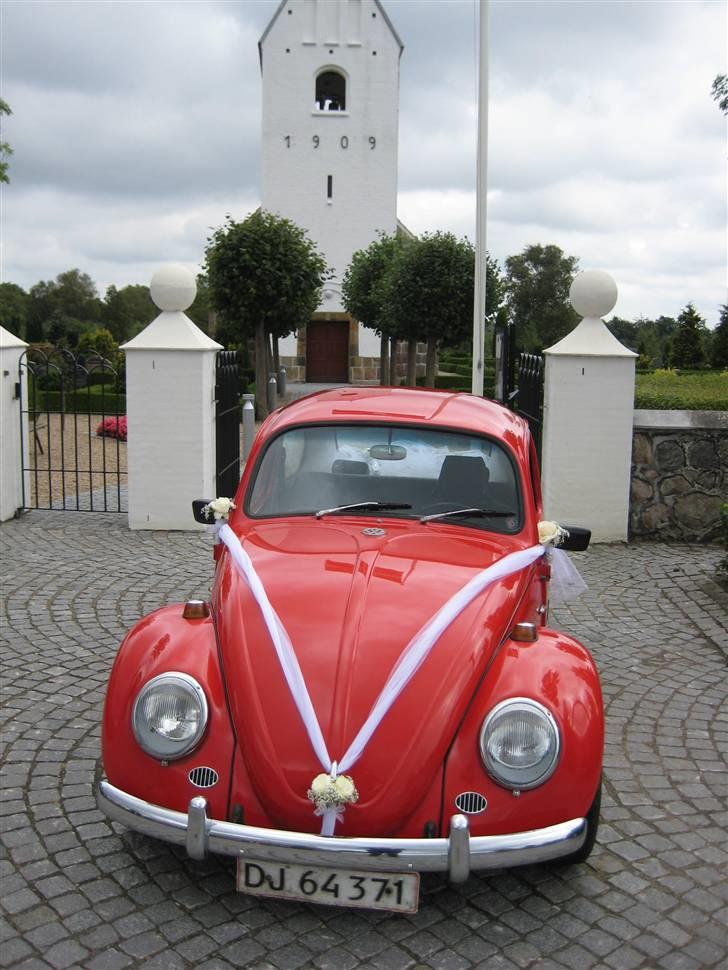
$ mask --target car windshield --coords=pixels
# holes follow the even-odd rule
[[[514,465],[505,449],[492,439],[451,431],[404,427],[343,425],[298,427],[280,434],[269,444],[256,469],[247,494],[246,511],[252,517],[277,517],[295,515],[348,514],[411,518],[432,516],[431,525],[455,525],[511,534],[521,528],[521,506]],[[458,515],[443,518],[438,514],[460,510]],[[360,504],[358,509],[338,508]]]

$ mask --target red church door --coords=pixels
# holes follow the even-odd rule
[[[306,334],[306,381],[311,382],[349,382],[349,323],[345,321],[317,321],[308,322]]]

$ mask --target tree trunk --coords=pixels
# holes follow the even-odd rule
[[[397,337],[390,337],[389,384],[389,386],[398,386],[397,365]]]
[[[256,323],[255,334],[255,375],[256,397],[256,418],[260,420],[268,416],[267,397],[268,347],[268,343],[264,323],[260,321]]]
[[[435,381],[437,373],[437,346],[438,342],[437,337],[429,336],[427,343],[426,371],[425,386],[431,388],[435,388]]]
[[[406,382],[408,386],[412,387],[416,386],[417,341],[415,337],[408,340],[407,355],[407,375]]]
[[[277,381],[279,380],[280,368],[279,344],[277,336],[271,335],[273,351],[273,372]]]
[[[386,386],[388,382],[389,372],[389,338],[384,334],[382,334],[380,340],[380,386]]]

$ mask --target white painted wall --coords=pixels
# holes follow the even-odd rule
[[[21,357],[28,345],[0,325],[0,522],[14,517],[23,504],[23,493],[21,447],[21,402],[14,391],[19,378],[19,365]],[[27,415],[24,415],[24,439],[27,447],[28,438]],[[23,386],[23,397],[27,400],[27,387]],[[23,373],[23,385],[27,383]]]
[[[374,331],[360,324],[359,327],[359,355],[363,357],[379,357],[381,350],[381,339]]]
[[[214,398],[215,351],[191,352],[187,350],[137,350],[127,347],[127,389],[129,513],[128,520],[130,529],[192,530],[200,527],[192,519],[191,503],[194,498],[215,498],[215,439]]]
[[[573,282],[570,293],[572,305],[584,318],[573,331],[545,352],[545,371],[542,458],[542,483],[545,517],[563,524],[591,528],[593,541],[628,541],[628,532],[636,354],[625,347],[611,334],[601,318],[612,310],[617,300],[617,287],[611,276],[601,271],[583,271]]]
[[[205,528],[193,521],[191,506],[192,499],[216,497],[215,384],[216,353],[222,347],[202,332],[182,311],[194,302],[195,278],[181,267],[166,266],[155,274],[150,289],[153,300],[163,311],[148,327],[121,348],[126,354],[126,383],[128,434],[127,447],[129,502],[128,522],[131,529],[181,530],[190,531]]]
[[[544,429],[542,447],[542,480],[545,517],[562,523],[591,528],[594,541],[626,541],[628,536],[629,501],[635,366],[633,358],[553,355],[546,351],[544,404]]]
[[[339,287],[354,252],[369,245],[379,231],[394,233],[396,225],[399,60],[402,47],[377,0],[293,0],[281,5],[261,40],[263,91],[262,171],[262,206],[305,227],[335,273],[323,293],[320,312],[343,312]],[[317,111],[314,106],[316,74],[325,67],[335,67],[347,76],[347,99],[345,112]],[[360,327],[360,355],[377,356],[380,350],[377,336]],[[281,354],[295,355],[295,338],[281,341]],[[333,179],[332,200],[327,199],[327,176]],[[373,149],[369,138],[377,140]]]

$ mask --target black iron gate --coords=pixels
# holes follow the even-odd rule
[[[506,396],[506,401],[509,407],[528,421],[540,460],[541,452],[543,418],[544,356],[532,354],[519,354],[514,380],[515,387],[510,387]]]
[[[239,394],[239,367],[237,351],[221,351],[217,353],[216,370],[216,487],[218,496],[232,497],[236,491],[240,476],[240,432],[241,414]]]
[[[17,392],[21,400],[21,455],[24,508],[73,511],[127,512],[126,424],[123,364],[110,361],[94,351],[75,354],[64,348],[39,349],[31,347],[20,357]]]

